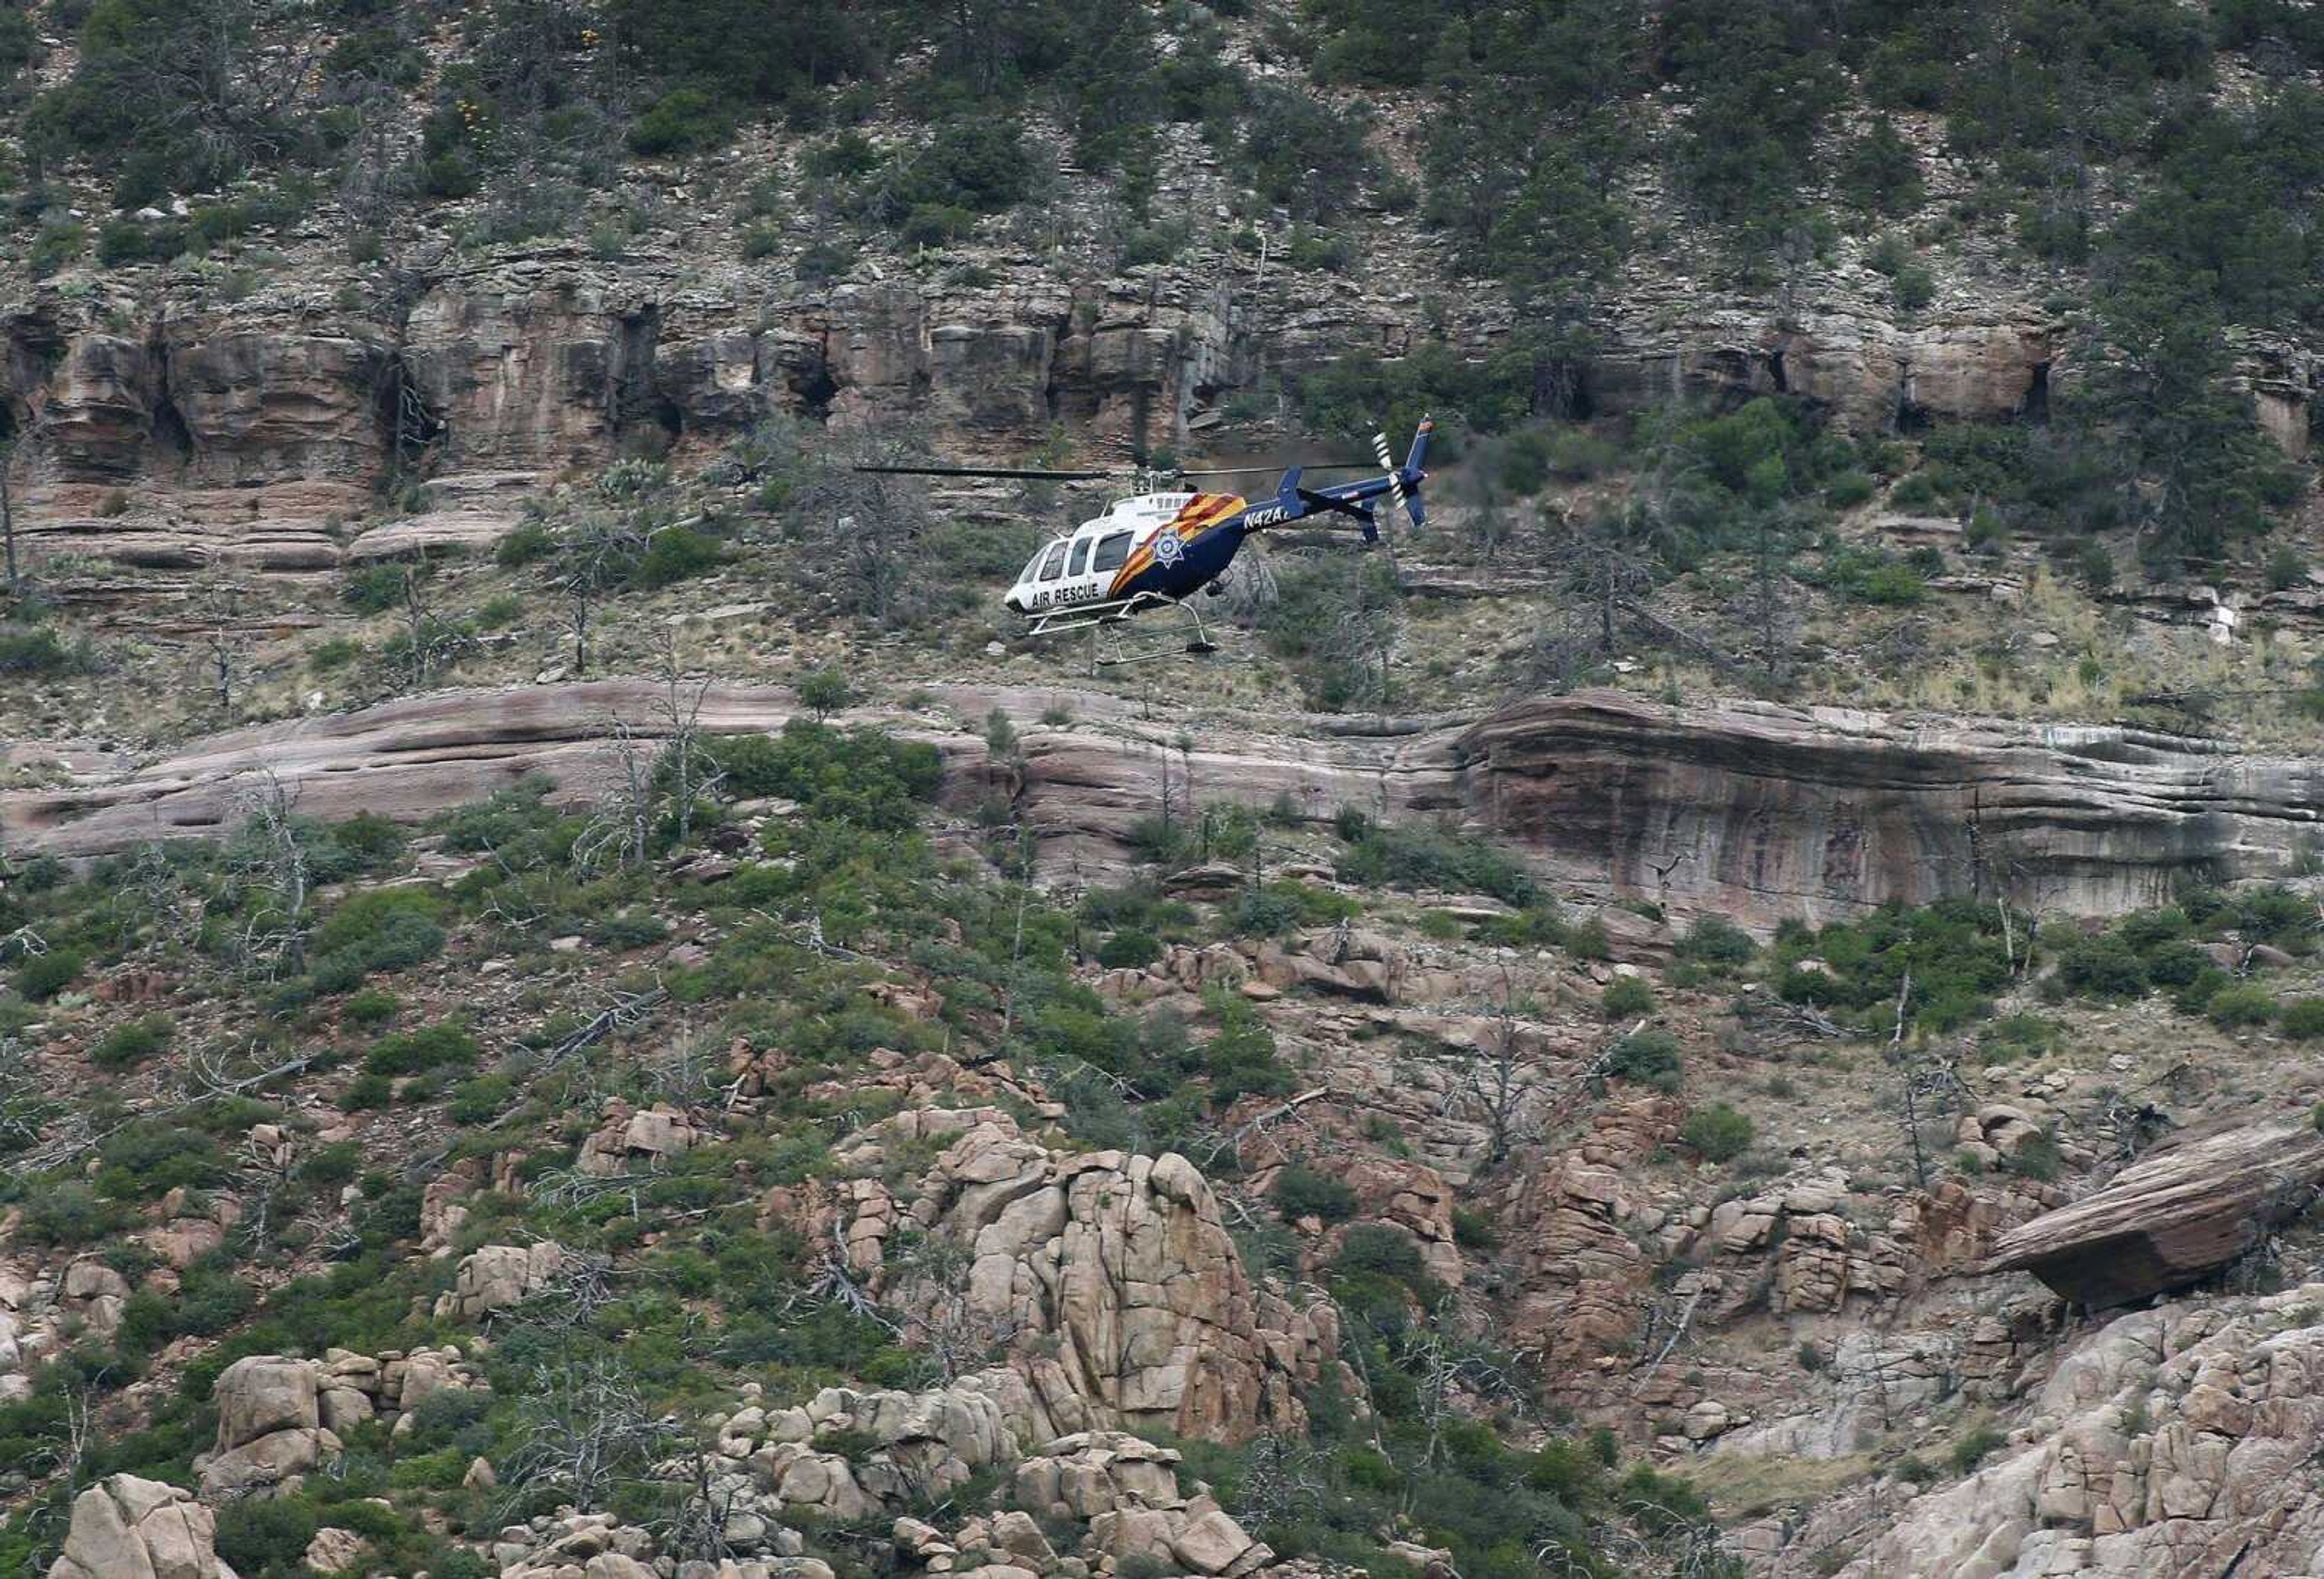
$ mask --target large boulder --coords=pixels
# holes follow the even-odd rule
[[[433,1311],[437,1318],[474,1322],[493,1312],[512,1307],[546,1288],[566,1264],[566,1252],[553,1241],[540,1241],[529,1246],[485,1245],[462,1260],[456,1271],[454,1287],[438,1298]]]
[[[219,1420],[215,1451],[196,1460],[203,1498],[212,1501],[294,1488],[305,1473],[338,1456],[342,1440],[321,1422],[323,1366],[312,1361],[263,1355],[244,1357],[226,1369],[213,1388]]]
[[[1987,1268],[1992,1271],[2028,1270],[2063,1297],[2091,1307],[2125,1304],[2196,1281],[2243,1255],[2281,1220],[2302,1208],[2324,1176],[2324,1137],[2305,1117],[2233,1128],[2179,1140],[2126,1168],[2104,1188],[2080,1201],[2036,1218],[2000,1238]]]
[[[161,1482],[118,1473],[83,1491],[73,1502],[69,1528],[60,1556],[49,1570],[48,1579],[236,1579],[233,1570],[216,1555],[214,1515],[187,1491]]]

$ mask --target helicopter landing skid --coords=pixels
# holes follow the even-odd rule
[[[1130,598],[1056,611],[1036,617],[1027,633],[1036,636],[1064,634],[1086,629],[1092,633],[1091,669],[1093,675],[1101,669],[1169,655],[1177,651],[1194,655],[1208,655],[1219,650],[1210,640],[1199,613],[1188,601],[1142,592]],[[1194,635],[1179,649],[1161,643],[1134,651],[1105,652],[1100,649],[1105,628],[1124,623],[1135,614],[1151,607],[1176,610],[1193,623]]]

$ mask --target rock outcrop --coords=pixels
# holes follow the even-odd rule
[[[1207,1181],[1183,1156],[1051,1152],[998,1109],[908,1112],[855,1137],[837,1151],[841,1165],[858,1175],[832,1211],[842,1238],[936,1337],[1008,1345],[1011,1364],[1028,1381],[1030,1435],[1049,1438],[1088,1428],[1149,1429],[1235,1442],[1267,1429],[1297,1430],[1305,1421],[1298,1390],[1339,1362],[1335,1313],[1326,1301],[1300,1307],[1251,1285]],[[964,1279],[883,1262],[884,1242],[905,1222],[967,1252]],[[927,1140],[947,1142],[909,1201],[895,1199],[875,1177],[890,1149]]]
[[[341,1439],[321,1423],[320,1367],[312,1362],[272,1356],[248,1356],[229,1365],[213,1385],[219,1419],[214,1451],[195,1461],[204,1499],[210,1501],[294,1490],[305,1475],[340,1454]]]
[[[433,1310],[437,1318],[475,1322],[496,1311],[510,1307],[549,1287],[567,1260],[567,1252],[554,1242],[543,1241],[529,1245],[487,1245],[462,1259],[456,1270],[454,1287],[438,1297]]]
[[[72,1504],[70,1523],[60,1556],[48,1571],[48,1579],[235,1579],[235,1570],[217,1556],[215,1547],[215,1520],[210,1510],[180,1487],[117,1473],[81,1492]]]
[[[2314,1573],[2316,1554],[2324,1548],[2324,1510],[2302,1471],[2324,1430],[2324,1327],[2315,1324],[2324,1288],[2313,1285],[2237,1305],[2172,1305],[2125,1316],[2072,1349],[2043,1388],[2029,1424],[2000,1459],[1960,1482],[1876,1516],[1840,1579],[2025,1579],[2066,1573],[2100,1579],[2233,1574],[2239,1579],[2288,1579]],[[1780,1578],[1831,1570],[1820,1553],[1796,1548],[1774,1566]]]
[[[2008,887],[2018,901],[2052,911],[2105,915],[2163,902],[2182,880],[2283,875],[2324,823],[2324,758],[2244,756],[2223,743],[2108,726],[2033,726],[1998,719],[1934,719],[1741,701],[1676,707],[1620,692],[1594,691],[1526,699],[1474,723],[1390,720],[1317,738],[1222,729],[1191,757],[1202,792],[1292,807],[1318,820],[1351,805],[1398,819],[1452,815],[1526,845],[1563,880],[1606,892],[1771,922],[1790,915],[1826,920],[1877,904]],[[300,791],[300,811],[327,818],[363,810],[416,818],[540,771],[577,797],[610,778],[609,720],[620,716],[650,734],[657,688],[649,681],[611,681],[450,692],[211,736],[156,764],[79,771],[63,787],[0,793],[0,833],[15,847],[75,855],[115,852],[155,836],[213,836],[236,822],[237,777],[264,767]],[[947,797],[964,808],[1006,791],[1048,863],[1100,866],[1126,861],[1130,830],[1157,803],[1165,751],[1134,729],[1134,703],[1077,696],[1074,727],[1033,726],[1058,693],[961,687],[936,692],[963,719],[1000,708],[1024,719],[1020,763],[998,764],[980,733],[908,725],[899,733],[936,744],[945,756]],[[707,691],[700,722],[713,731],[779,729],[797,707],[782,688],[733,685]],[[1335,990],[1373,998],[1394,986],[1381,972],[1352,971]]]
[[[2092,1196],[2031,1221],[2004,1236],[1995,1246],[1989,1270],[2029,1270],[2063,1297],[2091,1307],[2119,1305],[2187,1285],[2224,1266],[2251,1248],[2280,1221],[2311,1204],[2324,1177],[2324,1135],[2303,1115],[2295,1119],[2182,1138],[2139,1160]]]
[[[1640,697],[1598,691],[1517,702],[1456,736],[1452,771],[1469,819],[1534,845],[1564,875],[1628,894],[1747,917],[1831,919],[1888,900],[1918,904],[1950,893],[2001,891],[2038,909],[2104,915],[2166,902],[2182,880],[2283,873],[2324,817],[2324,759],[2245,757],[2217,743],[2102,725],[2026,725],[1997,719],[1921,718],[1830,707],[1797,708],[1748,702],[1674,707]]]

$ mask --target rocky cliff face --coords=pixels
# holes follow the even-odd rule
[[[2111,914],[2162,902],[2182,882],[2284,873],[2324,817],[2324,762],[2248,756],[2215,743],[2101,725],[2033,727],[1994,719],[1933,719],[1744,702],[1673,706],[1596,690],[1521,701],[1477,722],[1390,721],[1318,738],[1214,729],[1190,758],[1199,791],[1326,819],[1343,805],[1399,818],[1451,816],[1523,842],[1561,879],[1617,895],[1757,919],[1831,919],[1891,900],[1919,904],[1950,893],[2008,893],[2023,904],[2073,914]],[[25,846],[78,855],[120,850],[155,837],[206,836],[231,823],[247,775],[263,767],[296,786],[309,814],[421,817],[541,771],[585,795],[612,767],[604,743],[617,717],[650,731],[657,691],[649,681],[609,681],[433,694],[358,711],[217,734],[156,763],[85,759],[65,788],[0,793],[0,828]],[[961,687],[935,692],[958,716],[980,718],[997,706],[1023,729],[1021,761],[997,762],[982,735],[927,719],[885,719],[945,752],[955,805],[1009,792],[1052,870],[1120,864],[1130,827],[1159,804],[1167,747],[1120,700],[1091,696],[1072,726],[1038,725],[1058,693]],[[701,723],[712,731],[778,728],[797,705],[779,687],[719,686],[706,693]]]
[[[554,244],[385,271],[312,256],[234,301],[193,270],[106,276],[98,291],[24,288],[0,309],[7,427],[31,440],[15,462],[36,545],[136,557],[139,539],[169,523],[199,526],[205,553],[295,568],[298,530],[331,512],[356,513],[386,481],[604,463],[632,437],[715,445],[778,411],[853,425],[913,420],[954,449],[1021,455],[1061,426],[1110,445],[1185,444],[1231,394],[1352,355],[1399,353],[1421,335],[1397,268],[1357,282],[1255,272],[1248,260],[1092,278],[1009,255],[973,286],[869,268],[822,287],[747,264],[705,261],[673,237],[616,262]],[[2005,418],[2044,402],[2061,335],[2040,313],[2006,297],[1903,327],[1860,298],[1863,282],[1831,278],[1804,309],[1679,288],[1637,291],[1609,302],[1578,400],[1596,411],[1633,408],[1676,397],[1807,394],[1868,431],[1910,415]],[[1508,337],[1513,320],[1489,288],[1464,292],[1446,335],[1480,356]],[[2304,432],[2304,373],[2282,366],[2272,379],[2286,433]]]
[[[2322,1332],[2313,1324],[2319,1289],[2310,1287],[2228,1306],[2172,1305],[2124,1317],[2070,1350],[2040,1393],[2030,1425],[1997,1462],[1953,1488],[1913,1501],[1840,1573],[1848,1579],[1928,1579],[1973,1574],[2012,1579],[2067,1573],[2112,1579],[2150,1574],[2231,1574],[2276,1579],[2310,1573],[2324,1536],[2324,1515],[2298,1465],[2309,1461],[2324,1418]],[[1810,1570],[1785,1563],[1779,1574]]]

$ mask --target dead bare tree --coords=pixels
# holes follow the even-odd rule
[[[1517,1000],[1507,967],[1503,966],[1499,1002],[1483,1056],[1467,1061],[1460,1090],[1480,1112],[1489,1140],[1485,1167],[1495,1168],[1505,1163],[1522,1137],[1529,1131],[1545,1088],[1520,1054],[1521,1040]]]
[[[968,1247],[953,1239],[931,1235],[908,1255],[890,1262],[890,1302],[906,1314],[901,1324],[903,1342],[927,1353],[945,1381],[993,1362],[1024,1327],[1024,1321],[1011,1314],[979,1309],[971,1297],[969,1273],[973,1258]]]
[[[0,1039],[0,1154],[18,1158],[30,1155],[51,1122],[65,1110],[51,1094],[52,1086],[34,1066],[28,1051],[15,1039]]]
[[[587,506],[576,512],[556,534],[550,577],[564,603],[574,643],[575,674],[586,675],[591,662],[591,635],[596,606],[626,581],[648,547],[651,528],[637,511],[617,503]]]
[[[586,826],[571,846],[570,862],[576,872],[586,876],[608,870],[633,870],[642,867],[650,857],[658,799],[655,788],[653,761],[633,725],[617,718],[612,725],[607,745],[614,766],[613,780],[596,803]]]
[[[666,733],[657,777],[666,774],[678,845],[688,844],[698,799],[715,793],[724,775],[703,749],[702,709],[712,680],[706,676],[692,680],[684,674],[675,629],[665,629],[661,650],[662,691],[656,703]]]
[[[830,588],[843,606],[886,625],[911,615],[920,601],[912,576],[914,547],[935,523],[926,489],[917,478],[855,471],[856,464],[905,464],[926,448],[919,433],[892,426],[879,432],[819,445],[793,499],[798,515],[827,536],[844,572]]]
[[[245,916],[237,952],[245,968],[273,977],[293,974],[301,967],[313,877],[292,817],[295,795],[271,769],[260,769],[241,781],[235,801],[244,817],[244,831],[230,850],[238,883],[256,897],[244,906]]]
[[[1923,1131],[1930,1107],[1949,1098],[1957,1108],[1969,1098],[1969,1092],[1950,1056],[1932,1053],[1907,1065],[1902,1071],[1900,1102],[1902,1120],[1914,1163],[1916,1184],[1924,1190],[1930,1181]]]
[[[602,1510],[620,1488],[649,1480],[653,1464],[684,1445],[684,1434],[676,1417],[652,1411],[629,1367],[616,1356],[604,1354],[538,1365],[516,1413],[515,1445],[501,1467],[503,1484],[518,1494],[549,1490],[583,1512]]]
[[[437,613],[428,588],[428,579],[417,563],[402,567],[401,614],[403,627],[388,653],[404,687],[415,688],[426,686],[475,648],[475,638],[464,628]]]

